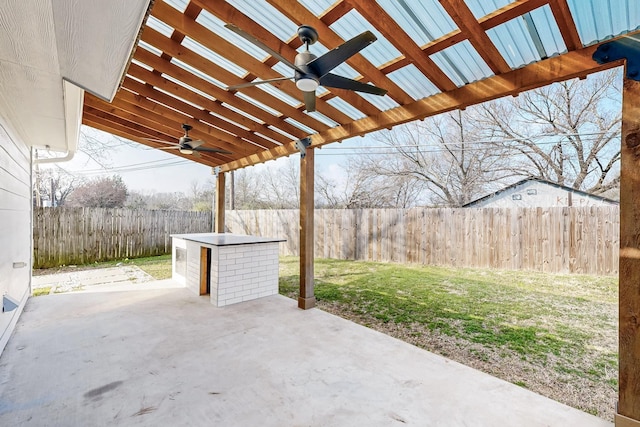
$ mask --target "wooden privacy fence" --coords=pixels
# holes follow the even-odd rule
[[[521,270],[537,270],[547,272],[610,275],[618,273],[619,233],[619,207],[499,208],[470,208],[448,209],[415,208],[409,209],[323,210],[315,211],[315,256],[321,258],[376,261]],[[250,210],[246,211],[226,211],[226,224],[229,232],[286,238],[287,242],[281,244],[281,255],[299,255],[299,210]]]
[[[34,268],[43,268],[63,265],[89,263],[90,262],[166,254],[171,252],[171,234],[206,232],[212,231],[212,216],[210,212],[197,212],[92,208],[35,208],[34,213],[33,235],[34,253]]]

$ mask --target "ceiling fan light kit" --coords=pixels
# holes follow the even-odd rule
[[[375,36],[370,31],[366,31],[319,57],[309,52],[309,46],[315,43],[318,39],[318,33],[313,27],[306,25],[301,25],[296,33],[305,46],[305,51],[297,53],[293,64],[278,52],[243,30],[232,24],[226,24],[225,27],[264,50],[294,71],[293,77],[283,77],[265,80],[261,80],[230,86],[226,89],[233,90],[278,81],[294,79],[297,89],[302,90],[306,111],[311,112],[315,111],[316,101],[315,92],[320,85],[330,88],[336,88],[372,94],[382,96],[388,92],[384,89],[334,74],[329,72],[376,40]]]
[[[200,157],[200,152],[216,153],[223,154],[233,154],[232,152],[220,149],[204,147],[203,144],[206,143],[202,140],[193,140],[188,134],[192,127],[191,125],[186,124],[182,124],[182,128],[185,132],[183,136],[179,138],[178,143],[150,138],[144,138],[150,141],[159,142],[170,146],[157,148],[160,150],[177,150],[182,154],[189,155],[193,155]]]

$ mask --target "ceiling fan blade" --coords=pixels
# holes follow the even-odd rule
[[[169,150],[178,149],[182,148],[178,145],[174,145],[176,146],[164,147],[158,147],[155,149],[162,150]]]
[[[267,52],[281,62],[293,69],[302,72],[302,71],[278,52],[268,46],[253,36],[236,26],[232,24],[226,24],[225,27],[240,36]]]
[[[236,85],[229,86],[225,89],[230,90],[234,90],[246,87],[255,86],[261,84],[274,82],[288,80],[293,79],[293,77],[282,77],[278,78],[275,78],[271,79],[254,81]]]
[[[382,96],[386,94],[387,90],[351,79],[330,73],[320,78],[320,85],[327,87],[331,87],[361,92]]]
[[[369,31],[366,31],[310,62],[306,65],[319,77],[322,77],[373,42],[377,40],[374,34]]]
[[[303,91],[305,107],[307,112],[312,112],[316,111],[316,98],[315,91]]]
[[[211,148],[203,147],[195,147],[194,146],[193,151],[198,152],[207,152],[225,154],[234,154],[231,152],[226,150],[220,149]]]
[[[204,141],[202,140],[192,140],[188,142],[188,145],[192,147],[194,149],[204,144]]]
[[[177,145],[177,143],[165,140],[150,138],[141,138],[147,141],[157,142],[166,144]]]

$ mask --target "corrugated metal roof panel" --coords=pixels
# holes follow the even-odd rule
[[[435,94],[439,92],[438,88],[425,77],[412,63],[406,66],[389,74],[388,77],[412,97],[415,99],[420,99]]]
[[[246,75],[247,71],[220,55],[212,51],[189,37],[185,37],[181,43],[184,47],[193,51],[199,55],[218,65],[239,77]]]
[[[215,102],[216,98],[209,94],[179,80],[167,74],[162,74],[162,77],[172,82],[200,95]],[[192,105],[197,106],[199,109],[203,106],[198,106],[190,101],[187,101]],[[175,64],[179,66],[181,65]]]
[[[216,34],[218,34],[223,38],[231,43],[246,53],[261,61],[262,61],[269,55],[265,51],[224,27],[225,23],[221,20],[207,11],[203,9],[195,20],[197,22]]]
[[[280,112],[261,102],[256,100],[251,97],[240,92],[236,92],[235,95],[236,96],[260,108],[277,117],[281,115],[281,113]]]
[[[302,4],[316,16],[320,16],[335,3],[335,0],[297,0]]]
[[[157,56],[161,56],[163,52],[159,49],[158,49],[151,45],[141,40],[140,42],[139,40],[139,46],[149,51]]]
[[[306,133],[310,135],[315,133],[317,132],[313,129],[290,118],[288,118],[288,117],[284,119],[284,121],[300,129]]]
[[[511,0],[465,0],[465,2],[477,20],[511,3]]]
[[[356,92],[356,93],[364,98],[379,109],[383,111],[399,106],[400,105],[387,95],[383,96],[373,95],[372,94]]]
[[[328,104],[338,109],[350,117],[355,120],[360,119],[367,116],[359,110],[343,100],[337,97],[336,97],[327,101]]]
[[[530,12],[531,17],[543,46],[546,53],[546,57],[551,57],[567,51],[567,49],[559,29],[549,5],[546,5]]]
[[[174,29],[168,25],[154,17],[155,16],[150,15],[147,20],[146,25],[149,27],[154,29],[169,38],[173,33]]]
[[[294,107],[298,107],[301,103],[301,101],[294,98],[290,96],[284,92],[270,84],[262,84],[255,86],[258,88],[270,94],[276,98]]]
[[[379,39],[365,48],[360,53],[375,66],[378,67],[400,56],[400,52],[387,40],[361,15],[353,9],[330,26],[338,35],[346,41],[365,31],[369,30]]]
[[[267,3],[263,0],[254,0],[250,1],[242,0],[226,0],[229,3],[280,39],[285,42],[289,41],[297,32],[298,25],[289,20],[286,16],[281,13],[275,8]]]
[[[296,138],[292,135],[284,131],[279,128],[272,125],[269,125],[268,128],[290,139],[291,140],[295,140]]]
[[[584,45],[590,45],[633,30],[640,29],[640,2],[637,0],[606,0],[604,6],[602,0],[598,1],[590,0],[568,0],[568,4],[575,22],[579,34]]]
[[[339,124],[323,114],[317,111],[314,112],[309,113],[307,114],[311,116],[329,126],[332,127],[339,125]]]
[[[459,86],[491,76],[493,73],[470,43],[466,40],[430,56],[433,60],[451,79],[455,84]]]
[[[437,0],[405,1],[407,0],[376,0],[380,5],[416,43],[417,45],[422,46],[448,33],[458,28]]]
[[[224,83],[197,69],[175,58],[171,58],[171,63],[178,66],[204,80],[212,84],[225,89],[226,85]]]
[[[163,0],[164,2],[173,7],[182,13],[184,13],[189,2],[189,0]]]
[[[524,15],[518,17],[487,31],[487,34],[511,68],[519,68],[528,64],[566,51],[566,47],[551,11],[548,6],[544,6]]]

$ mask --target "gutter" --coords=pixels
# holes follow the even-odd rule
[[[69,161],[74,157],[75,153],[75,151],[68,151],[67,150],[66,155],[58,157],[39,159],[35,159],[34,163],[37,164],[46,164],[62,162]]]

